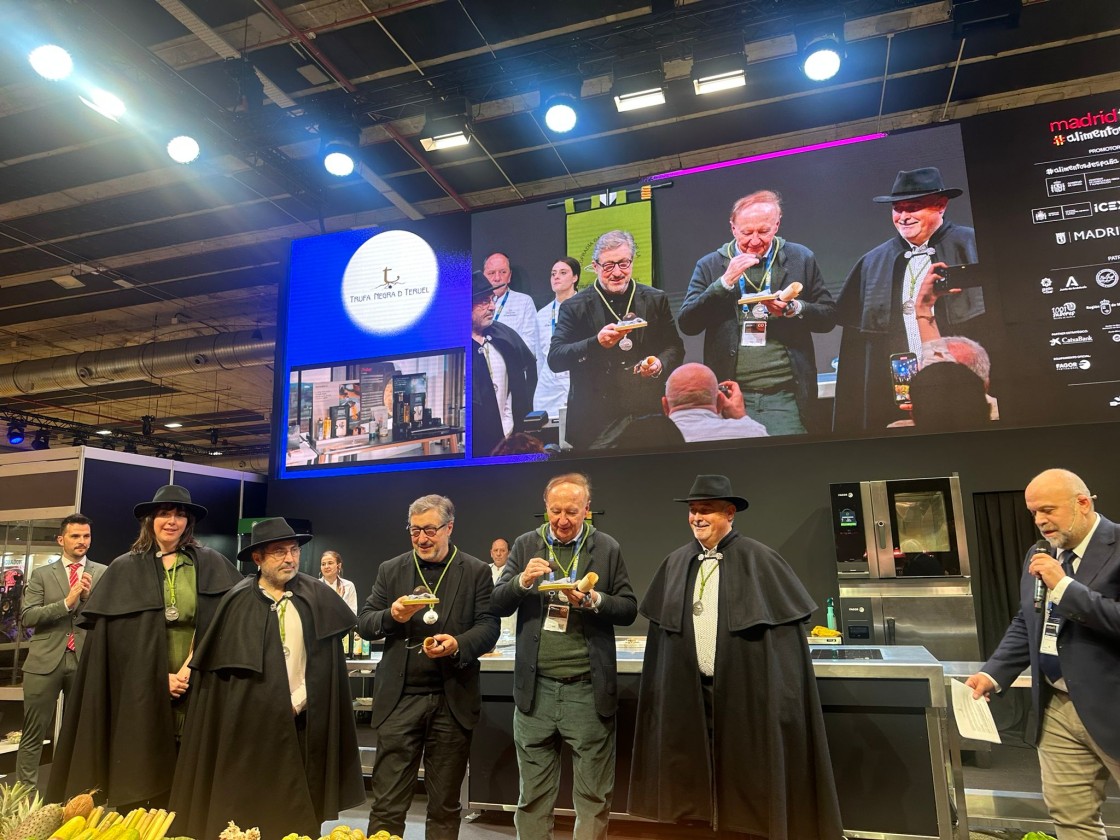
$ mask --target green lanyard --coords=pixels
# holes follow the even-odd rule
[[[170,605],[171,608],[176,608],[176,603],[175,580],[177,575],[178,559],[178,551],[174,555],[171,569],[165,568],[165,578],[168,585]]]
[[[636,290],[636,282],[631,277],[632,290],[624,313],[621,317],[609,303],[601,290],[597,281],[594,285],[596,291],[603,302],[610,312],[615,318],[616,322],[621,322],[626,315],[632,312],[631,308]]]
[[[540,534],[546,544],[552,563],[563,570],[565,577],[570,579],[578,568],[579,555],[586,540],[587,529],[585,525],[581,526],[581,532],[571,561],[566,570],[559,561],[554,550],[554,539],[549,526],[546,524],[541,526]],[[553,573],[549,573],[551,578]]]
[[[428,588],[433,597],[437,595],[440,586],[449,568],[451,563],[455,558],[457,554],[457,547],[454,547],[450,558],[446,562],[443,570],[434,588],[429,587],[421,569],[415,550],[413,552],[414,563],[422,584]]]
[[[702,601],[705,589],[708,581],[719,568],[718,562],[722,558],[722,554],[717,552],[705,550],[704,554],[700,556],[701,565],[698,571],[700,579],[700,586],[697,600]],[[702,566],[703,562],[712,558],[716,561],[709,569],[707,574],[704,574]]]

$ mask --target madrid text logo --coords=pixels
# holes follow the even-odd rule
[[[1057,244],[1062,245],[1067,244],[1067,236],[1066,232],[1056,232],[1055,237]]]
[[[1041,292],[1044,294],[1053,294],[1053,282],[1051,278],[1047,277],[1040,280]]]
[[[1059,306],[1052,307],[1052,316],[1054,320],[1068,319],[1076,316],[1077,305],[1073,302],[1067,302]]]
[[[1097,272],[1095,279],[1097,285],[1103,288],[1111,288],[1117,285],[1120,280],[1120,273],[1111,268],[1104,268]]]
[[[422,238],[410,232],[396,230],[379,233],[362,244],[352,256],[343,273],[341,292],[347,315],[362,331],[382,335],[398,334],[424,317],[435,296],[439,280],[438,262],[432,249]]]
[[[1088,229],[1077,231],[1073,231],[1070,240],[1074,242],[1095,240],[1120,236],[1120,226],[1109,226],[1092,229]]]

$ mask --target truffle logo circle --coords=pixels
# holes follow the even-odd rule
[[[341,293],[347,314],[359,329],[376,334],[396,334],[415,324],[427,311],[438,287],[438,261],[432,249],[421,237],[406,231],[387,231],[376,235],[361,245],[351,258],[343,273]]]

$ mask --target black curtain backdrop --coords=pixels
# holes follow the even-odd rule
[[[1019,585],[1024,557],[1039,535],[1025,506],[1022,490],[978,493],[973,494],[977,550],[977,561],[973,566],[973,588],[982,654],[986,659],[995,650],[1019,607]],[[994,697],[992,712],[1005,743],[1023,742],[1029,730],[1031,700],[1028,692],[1016,690]]]

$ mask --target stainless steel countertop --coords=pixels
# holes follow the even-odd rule
[[[925,648],[918,646],[885,646],[827,645],[812,648],[824,650],[848,650],[853,651],[878,650],[882,655],[882,659],[813,660],[814,673],[819,678],[869,679],[915,679],[929,682],[933,707],[946,706],[945,669]],[[644,655],[644,637],[620,637],[617,641],[618,673],[636,674],[641,672]],[[514,668],[515,652],[512,646],[499,648],[481,658],[481,668],[483,672],[511,673]],[[373,673],[380,659],[380,652],[367,659],[347,661],[353,677]]]

